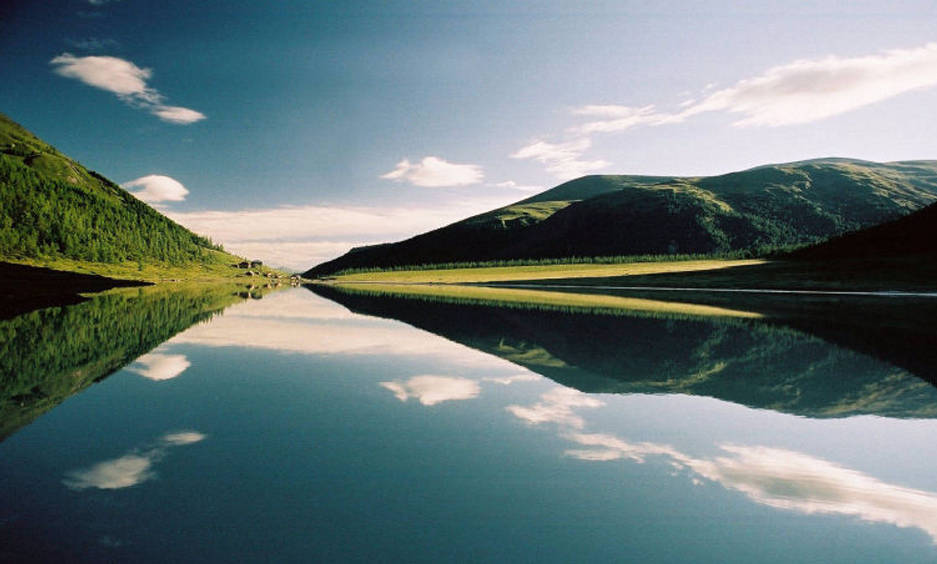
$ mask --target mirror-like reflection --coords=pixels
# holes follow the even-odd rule
[[[132,325],[111,318],[134,311],[127,303],[95,319],[99,336],[124,323],[124,343],[139,329],[133,354],[101,345],[98,353],[127,366],[37,419],[0,444],[0,561],[294,561],[516,561],[870,562],[930,562],[937,554],[937,486],[933,387],[902,368],[799,330],[759,303],[722,303],[696,309],[656,299],[609,299],[592,308],[582,296],[551,295],[545,302],[501,301],[501,307],[465,296],[386,296],[330,288],[286,291],[244,301],[235,291],[206,294],[175,314],[170,301],[145,307]],[[172,337],[157,346],[156,331]]]
[[[655,311],[624,309],[585,313],[542,305],[535,308],[505,307],[481,301],[469,302],[439,295],[421,296],[415,288],[406,294],[359,286],[342,287],[311,285],[309,290],[342,304],[357,313],[396,319],[517,364],[573,389],[594,393],[679,393],[708,396],[755,407],[814,417],[838,417],[867,414],[895,417],[937,417],[937,388],[902,369],[783,325],[731,315],[688,315],[686,309],[673,315],[660,313],[664,309],[677,311],[681,303]]]
[[[188,361],[181,355],[144,354],[174,335],[197,323],[207,320],[228,306],[242,300],[238,295],[241,286],[170,285],[112,291],[75,305],[42,309],[0,322],[0,440],[76,393],[107,376],[135,359],[134,371],[148,379],[163,380],[177,376],[188,367]]]

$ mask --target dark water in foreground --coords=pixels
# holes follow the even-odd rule
[[[803,330],[803,320],[786,324],[763,320],[522,308],[386,297],[328,289],[277,291],[254,301],[228,291],[164,294],[140,289],[0,323],[3,435],[0,445],[0,560],[93,561],[347,561],[934,562],[937,557],[937,389],[911,371],[918,365],[845,347],[851,340]]]

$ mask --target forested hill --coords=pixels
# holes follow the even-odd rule
[[[400,242],[356,249],[343,256],[310,269],[306,276],[324,275],[348,269],[479,261],[656,254],[715,253],[738,250],[760,250],[821,241],[830,237],[902,217],[937,200],[937,161],[878,163],[849,159],[832,158],[756,167],[748,170],[712,177],[586,176],[521,201]]]
[[[172,264],[228,261],[234,258],[224,253],[210,241],[178,225],[103,176],[80,165],[0,113],[0,259],[69,259],[102,263],[121,263],[127,261]]]

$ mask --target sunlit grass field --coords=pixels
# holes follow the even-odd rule
[[[217,281],[238,278],[249,282],[250,278],[244,277],[246,270],[230,266],[244,259],[223,252],[205,249],[207,260],[176,265],[152,261],[127,261],[120,263],[102,263],[60,258],[3,258],[8,262],[83,274],[91,274],[125,280],[137,280],[149,282],[162,282],[170,280],[201,281]],[[287,273],[274,269],[265,267],[254,271]]]
[[[523,289],[441,284],[418,284],[340,283],[333,285],[347,292],[459,303],[470,303],[508,307],[555,309],[569,311],[617,314],[636,313],[666,316],[760,318],[761,314],[722,307],[599,294],[589,294]]]
[[[443,283],[447,284],[497,282],[578,278],[600,278],[714,270],[762,264],[768,262],[763,259],[705,259],[680,261],[640,262],[616,264],[564,264],[443,269],[433,270],[392,270],[345,274],[334,277],[335,282],[425,283]]]

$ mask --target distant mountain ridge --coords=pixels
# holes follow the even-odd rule
[[[0,258],[13,259],[47,258],[106,263],[144,261],[152,263],[181,264],[200,262],[230,262],[233,258],[209,240],[192,232],[171,220],[103,176],[82,166],[4,115],[0,113]]]
[[[782,164],[765,165],[734,173],[705,177],[635,176],[610,175],[581,177],[526,199],[399,242],[362,247],[308,270],[306,276],[326,275],[346,269],[474,261],[653,254],[713,253],[737,250],[771,248],[822,241],[827,238],[902,217],[937,200],[937,161],[910,161],[881,163],[841,158],[826,158]]]

